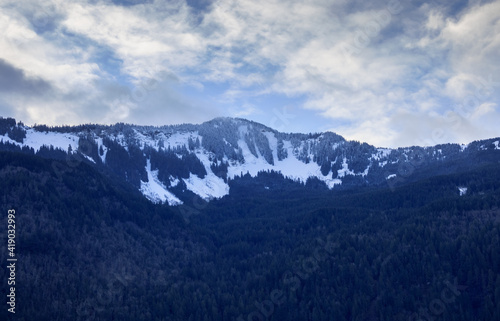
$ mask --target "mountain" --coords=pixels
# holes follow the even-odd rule
[[[1,118],[0,123],[0,150],[17,151],[53,159],[66,160],[71,163],[84,162],[117,176],[138,190],[152,202],[179,205],[197,195],[207,201],[229,195],[232,184],[247,175],[255,179],[259,173],[277,173],[279,179],[288,179],[301,184],[307,183],[332,190],[343,190],[365,186],[394,187],[438,175],[454,173],[469,170],[482,165],[500,161],[500,138],[472,142],[468,145],[446,144],[429,147],[379,148],[355,141],[349,141],[332,132],[310,134],[282,133],[258,123],[239,118],[217,118],[199,125],[185,124],[159,127],[130,125],[121,123],[109,126],[91,125],[48,127],[43,125],[27,126],[10,118]]]
[[[1,257],[16,257],[15,284],[0,287],[4,299],[15,292],[15,316],[6,308],[0,310],[0,320],[132,320],[136,321],[235,320],[385,320],[500,320],[500,258],[500,175],[498,139],[474,142],[466,146],[444,145],[426,148],[413,147],[390,150],[348,141],[332,133],[308,135],[279,133],[261,125],[238,119],[218,119],[199,125],[185,125],[156,128],[120,124],[112,126],[90,125],[52,128],[37,126],[30,128],[12,119],[1,120],[0,193],[3,214],[0,238],[12,245],[0,247]],[[9,268],[0,269],[0,281],[7,285],[14,277]],[[229,194],[222,196],[199,192],[212,191],[210,181]],[[164,190],[165,202],[151,191],[155,182]],[[280,173],[291,163],[298,165],[293,172]],[[308,169],[319,169],[319,173],[309,176]],[[169,206],[175,198],[185,204]],[[328,186],[327,179],[342,181]],[[15,217],[9,220],[6,214],[15,212]]]

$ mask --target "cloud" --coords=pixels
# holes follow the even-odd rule
[[[212,117],[231,114],[266,121],[262,115],[279,109],[293,101],[302,116],[287,124],[287,130],[308,128],[315,131],[319,122],[324,129],[327,123],[337,125],[331,129],[349,138],[384,146],[409,145],[418,137],[424,138],[435,129],[444,128],[450,141],[462,141],[496,134],[496,126],[490,120],[498,118],[499,85],[497,56],[500,51],[500,1],[451,3],[441,0],[419,4],[394,0],[361,1],[239,0],[119,1],[103,0],[62,2],[49,0],[50,10],[44,10],[37,1],[4,1],[0,5],[0,29],[6,30],[0,37],[0,84],[5,83],[0,91],[0,104],[26,122],[67,123],[124,121],[146,124],[205,121]],[[448,114],[455,114],[463,119],[460,126],[448,126],[445,120]],[[41,95],[43,87],[51,95]],[[4,79],[16,79],[7,84]]]
[[[236,108],[232,110],[231,116],[233,117],[237,117],[242,118],[246,117],[259,113],[259,111],[257,107],[253,105],[248,103],[244,103],[240,108]]]
[[[19,93],[25,95],[41,95],[52,89],[52,87],[49,82],[39,78],[31,78],[26,76],[23,70],[14,67],[2,59],[0,59],[0,92],[7,93]]]
[[[176,24],[184,21],[160,21],[147,27],[154,8],[147,9],[148,3],[127,8],[102,2],[91,5],[83,1],[69,3],[49,2],[53,9],[50,16],[33,1],[6,3],[0,15],[0,27],[8,31],[0,37],[1,82],[3,94],[1,98],[3,111],[28,123],[75,124],[86,122],[112,122],[123,121],[134,122],[134,110],[143,108],[154,116],[155,111],[147,106],[142,107],[141,102],[129,98],[137,94],[137,89],[145,86],[147,91],[151,90],[149,81],[153,79],[159,83],[176,79],[176,75],[166,69],[173,66],[182,66],[181,60],[190,61],[184,47],[177,50],[177,57],[173,57],[169,49],[184,43],[188,48],[191,44],[189,36],[179,36],[174,39],[167,39],[155,36],[166,33],[163,29],[171,30],[168,23]],[[167,90],[173,97],[168,97],[163,93],[164,104],[176,99],[178,106],[186,103],[183,98]],[[41,98],[26,94],[26,90],[37,91],[51,88],[51,93]],[[172,60],[167,64],[162,56]],[[49,19],[57,17],[54,23]],[[172,29],[170,35],[177,34]]]
[[[155,87],[143,89],[141,98],[135,95],[122,97],[121,103],[129,104],[129,115],[123,119],[132,120],[137,124],[158,126],[170,124],[191,123],[200,123],[220,116],[225,115],[224,111],[209,102],[200,100],[193,95],[189,98],[182,92],[187,89],[182,83],[172,80],[167,80],[158,83]]]
[[[67,6],[66,10],[67,14],[61,26],[69,31],[91,40],[102,46],[111,47],[116,56],[123,62],[122,71],[136,79],[148,76],[148,72],[157,66],[163,66],[176,72],[183,71],[187,67],[199,64],[201,58],[198,54],[204,50],[203,41],[198,34],[192,31],[193,23],[187,5],[180,2],[162,2],[158,1],[153,4],[141,4],[131,7],[124,7],[101,3],[91,4],[72,3]]]
[[[434,130],[446,130],[448,141],[461,142],[499,134],[495,127],[485,120],[484,115],[497,116],[496,103],[499,99],[497,79],[493,78],[500,71],[493,52],[499,52],[500,37],[499,29],[500,1],[464,7],[453,19],[446,15],[446,10],[440,11],[432,6],[423,6],[412,15],[407,15],[408,10],[403,10],[400,16],[394,14],[390,21],[395,25],[412,26],[403,29],[396,37],[383,37],[383,28],[359,50],[349,51],[351,55],[346,57],[338,47],[326,47],[322,41],[311,41],[289,60],[282,74],[283,82],[275,89],[293,93],[302,92],[309,96],[303,107],[319,111],[320,115],[336,120],[343,119],[348,122],[347,126],[337,127],[336,131],[349,138],[365,141],[378,145],[398,146],[412,144],[415,137],[423,138]],[[363,30],[373,15],[365,11],[344,18],[354,29]],[[460,126],[448,126],[443,120],[448,112],[458,113],[465,118]],[[420,51],[413,45],[408,45],[408,41],[418,44]],[[441,144],[443,139],[427,138]],[[415,22],[424,21],[419,28]]]

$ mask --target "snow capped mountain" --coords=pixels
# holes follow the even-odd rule
[[[188,124],[158,127],[118,124],[110,126],[88,125],[49,128],[45,126],[28,127],[9,118],[0,120],[0,150],[18,150],[50,158],[58,158],[78,156],[85,162],[113,172],[137,188],[152,202],[178,205],[183,203],[182,197],[187,192],[195,194],[206,200],[222,197],[230,193],[230,181],[245,175],[256,177],[259,172],[277,172],[285,177],[304,184],[311,179],[317,180],[330,189],[369,185],[394,184],[414,179],[415,173],[431,175],[438,169],[446,171],[444,163],[462,160],[482,151],[493,152],[495,157],[500,157],[498,138],[472,143],[466,146],[450,144],[424,148],[416,147],[394,149],[380,148],[354,141],[347,141],[339,135],[329,132],[313,134],[292,134],[282,133],[258,123],[243,119],[227,118],[217,118],[199,125]]]

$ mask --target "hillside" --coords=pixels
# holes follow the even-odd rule
[[[277,173],[261,173],[255,177],[247,175],[230,181],[231,194],[205,203],[200,197],[194,204],[173,207],[150,202],[136,189],[108,170],[77,159],[55,160],[17,152],[0,152],[2,212],[12,209],[16,211],[18,269],[16,279],[17,303],[16,320],[245,320],[265,318],[271,320],[417,320],[428,316],[448,320],[494,320],[499,318],[500,280],[500,167],[495,163],[454,174],[439,175],[391,188],[368,186],[343,190],[332,190],[311,182],[305,186],[292,180],[276,179]],[[8,269],[1,269],[2,284],[7,283]],[[7,320],[7,310],[2,308],[0,315]],[[465,186],[468,192],[461,194],[458,188]],[[2,246],[2,257],[6,257],[7,248]],[[6,287],[1,287],[1,295],[7,295]],[[3,216],[2,223],[7,226],[7,217]]]
[[[247,174],[254,178],[261,172],[275,172],[286,178],[302,184],[312,181],[331,190],[353,189],[364,186],[395,187],[437,175],[456,173],[473,169],[500,161],[500,138],[472,142],[467,145],[448,144],[429,147],[409,147],[394,149],[380,148],[354,141],[348,141],[334,133],[296,134],[282,133],[257,123],[242,119],[220,118],[198,125],[185,124],[172,126],[154,127],[119,124],[110,126],[94,125],[68,126],[50,128],[42,125],[31,128],[8,118],[0,120],[0,150],[17,151],[52,159],[80,161],[114,174],[139,191],[152,202],[179,205],[192,200],[194,195],[208,201],[230,194],[230,182]]]

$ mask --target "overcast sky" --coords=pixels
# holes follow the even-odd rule
[[[156,0],[20,1],[0,0],[0,115],[14,117],[28,124],[130,123],[156,125],[183,123],[198,123],[220,116],[242,117],[263,123],[284,132],[317,132],[329,130],[348,138],[381,146],[433,145],[444,142],[466,143],[473,140],[500,136],[500,1],[433,1],[283,0]]]

